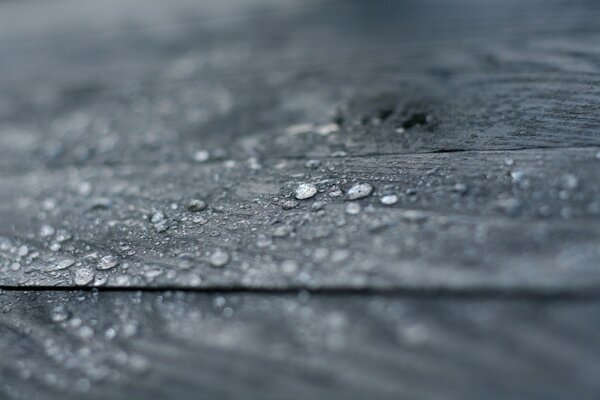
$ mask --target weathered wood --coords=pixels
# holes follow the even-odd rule
[[[598,303],[439,299],[414,299],[344,296],[298,295],[100,292],[96,293],[58,292],[4,292],[0,297],[0,396],[10,399],[109,398],[195,399],[199,398],[294,399],[318,398],[461,399],[503,398],[520,399],[595,399],[599,393],[600,344],[597,333],[600,311]]]
[[[178,1],[172,13],[164,12],[164,5],[152,2],[141,15],[128,17],[129,2],[96,21],[96,13],[73,16],[71,0],[49,16],[36,12],[37,30],[24,23],[7,23],[27,13],[32,6],[2,5],[8,9],[0,52],[3,68],[0,120],[3,168],[11,171],[61,165],[135,162],[162,163],[187,157],[196,149],[207,149],[219,158],[327,156],[340,150],[352,154],[389,154],[451,150],[483,150],[600,145],[597,98],[598,57],[595,42],[599,12],[596,2],[554,3],[551,7],[539,1],[454,2],[427,1],[401,5],[386,1],[367,6],[352,2],[306,6],[291,1],[277,6],[261,0],[243,10],[221,6],[204,7]],[[283,135],[290,124],[324,124],[334,119],[340,122],[340,131],[329,135]],[[429,117],[399,135],[395,130],[423,113]]]
[[[117,257],[119,267],[99,272],[90,284],[113,286],[246,287],[307,287],[464,288],[586,290],[598,288],[597,258],[600,162],[594,145],[600,145],[596,87],[597,57],[593,42],[598,8],[592,1],[542,6],[540,2],[492,2],[488,4],[423,2],[408,5],[319,2],[298,8],[295,2],[273,5],[260,1],[247,7],[207,6],[178,2],[169,14],[160,3],[150,2],[143,12],[130,17],[126,11],[138,3],[117,2],[94,18],[70,1],[60,2],[55,14],[43,14],[31,29],[9,21],[23,18],[31,6],[5,2],[0,53],[4,68],[0,106],[0,236],[0,285],[73,286],[76,270],[99,263],[88,254]],[[345,192],[357,181],[374,185],[374,195],[360,201],[362,212],[348,216]],[[322,193],[290,210],[281,209],[297,183],[315,183]],[[221,248],[232,258],[222,270],[210,267],[210,256]],[[186,203],[196,198],[209,202],[207,211],[187,212]],[[399,195],[398,203],[385,207],[378,202],[386,193]],[[58,271],[47,271],[66,259],[75,263]],[[156,211],[167,215],[156,224],[148,221]],[[336,185],[343,191],[339,198],[328,196]]]
[[[249,169],[247,163],[169,163],[150,169],[144,165],[107,166],[19,174],[0,178],[4,186],[14,188],[5,192],[1,214],[4,222],[0,269],[3,285],[73,286],[78,269],[91,269],[97,278],[89,284],[110,286],[249,287],[302,287],[465,288],[587,290],[599,287],[597,242],[600,236],[600,187],[596,180],[600,166],[595,150],[576,149],[399,156],[324,158],[316,168],[307,168],[302,160],[268,160],[257,170]],[[346,194],[332,198],[331,193],[338,188],[345,193],[356,182],[370,182],[375,188],[371,197],[349,202]],[[292,195],[299,182],[314,183],[321,192],[309,200],[295,201]],[[222,269],[211,265],[210,256],[220,249],[232,257]],[[98,270],[103,256],[113,256],[121,264],[109,270]],[[208,208],[195,212],[188,209],[190,199],[204,199]],[[385,194],[397,194],[399,202],[388,206],[380,202]],[[352,202],[363,206],[356,216],[348,207]],[[71,259],[73,264],[57,271],[57,263]],[[156,212],[162,213],[158,223],[151,221]],[[291,200],[297,205],[293,208],[281,207]],[[20,246],[27,246],[25,255],[19,253]]]
[[[308,399],[488,399],[597,399],[600,392],[599,294],[600,224],[599,2],[591,0],[406,1],[244,0],[221,2],[137,0],[0,1],[0,289],[0,325],[0,399]],[[349,201],[350,187],[367,182],[375,188],[366,198]],[[75,286],[121,287],[123,291],[68,291]],[[292,199],[299,183],[314,184],[304,190],[305,201]]]

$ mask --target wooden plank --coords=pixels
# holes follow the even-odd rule
[[[499,1],[479,6],[469,1],[439,4],[433,0],[404,5],[386,2],[363,5],[353,2],[274,5],[260,0],[243,9],[178,3],[171,15],[156,1],[140,14],[129,18],[127,10],[138,2],[116,5],[88,26],[86,20],[95,16],[65,0],[53,14],[40,13],[39,25],[29,30],[21,24],[4,23],[0,52],[3,68],[0,96],[0,286],[70,286],[76,283],[125,287],[347,287],[524,290],[595,290],[598,286],[599,187],[597,88],[597,4],[588,1],[546,4],[536,1]],[[321,193],[289,210],[281,209],[296,185],[305,181],[316,184]],[[375,193],[347,210],[346,192],[358,181],[374,185]],[[4,20],[20,19],[30,8],[27,4],[2,3]],[[194,214],[185,209],[191,199],[207,200],[209,208]],[[114,256],[120,265],[106,270],[96,270],[101,257]],[[379,199],[390,193],[400,196],[396,204],[384,207]],[[334,184],[341,189],[342,197],[330,197]]]
[[[307,167],[304,160],[268,160],[251,169],[248,162],[169,163],[153,168],[139,164],[42,171],[0,177],[0,183],[8,189],[2,193],[0,267],[0,283],[5,286],[72,286],[80,269],[96,278],[82,284],[122,287],[315,287],[346,287],[475,289],[485,287],[497,289],[584,290],[599,288],[597,243],[600,236],[600,187],[597,180],[600,164],[594,149],[450,153],[446,154],[327,158]],[[374,192],[365,198],[349,202],[348,191],[357,181],[373,184]],[[314,184],[319,193],[307,200],[294,200],[295,189],[303,182]],[[218,269],[211,258],[220,251],[227,253],[225,265]],[[191,199],[206,201],[206,209],[195,211],[188,209]],[[385,195],[397,195],[396,204],[382,204]],[[118,265],[100,261],[105,256],[114,257]]]
[[[502,398],[531,399],[597,398],[600,390],[597,378],[600,364],[600,344],[597,333],[600,311],[598,302],[549,302],[434,298],[414,299],[325,295],[212,294],[169,292],[141,293],[107,292],[33,292],[5,292],[0,295],[0,395],[6,399],[152,398],[156,399],[191,398],[303,399],[307,398],[460,399]]]
[[[151,2],[139,16],[129,16],[138,2],[125,2],[99,18],[68,1],[53,13],[35,13],[41,27],[33,30],[21,23],[6,23],[2,35],[8,40],[0,45],[0,57],[3,67],[0,98],[1,164],[7,170],[39,169],[51,165],[95,164],[145,161],[163,163],[189,156],[186,152],[204,148],[217,158],[328,156],[340,151],[355,155],[442,151],[579,146],[599,146],[598,94],[597,4],[592,1],[547,4],[537,1],[500,1],[475,4],[469,1],[439,4],[436,0],[400,5],[381,1],[369,6],[353,2],[317,3],[303,7],[291,1],[279,6],[261,0],[244,8],[177,3],[171,14],[158,2]],[[27,15],[31,5],[2,4],[8,21]],[[282,133],[297,124],[315,124],[309,133],[291,137]],[[314,134],[331,121],[339,121],[341,130],[325,135]]]

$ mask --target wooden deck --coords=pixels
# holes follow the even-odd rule
[[[595,1],[473,0],[375,1],[291,0],[173,1],[143,0],[0,1],[0,399],[368,399],[597,399],[600,394],[600,151],[600,3]],[[356,200],[352,195],[360,183],[372,187]]]

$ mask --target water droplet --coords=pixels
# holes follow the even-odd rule
[[[328,135],[332,133],[338,132],[340,129],[339,125],[335,123],[329,123],[324,125],[323,125],[316,128],[316,132],[320,135]]]
[[[312,159],[313,160],[309,160],[305,163],[305,167],[307,168],[314,169],[318,168],[321,164],[322,163],[318,160]]]
[[[311,123],[300,123],[302,124],[298,124],[292,125],[286,128],[285,132],[289,135],[297,135],[302,134],[309,133],[314,130],[314,125]]]
[[[61,245],[61,244],[54,242],[56,243],[52,243],[49,248],[51,251],[56,252],[60,250],[62,246]]]
[[[386,205],[392,205],[397,203],[398,201],[398,196],[394,194],[390,194],[392,195],[386,195],[382,197],[381,198],[380,200],[381,204]]]
[[[17,253],[19,257],[26,257],[29,252],[29,250],[27,246],[25,245],[23,245],[19,247]]]
[[[75,284],[79,286],[83,286],[87,285],[93,281],[95,276],[95,272],[90,269],[86,268],[81,268],[76,271],[73,277],[73,280]]]
[[[325,206],[325,203],[323,202],[317,201],[313,203],[310,208],[312,212],[313,211],[318,211],[322,210]]]
[[[317,189],[315,185],[308,183],[300,183],[296,188],[294,194],[295,198],[299,200],[303,200],[308,199],[312,197],[317,193]]]
[[[164,220],[165,219],[165,215],[163,212],[159,211],[153,214],[150,219],[150,222],[154,224],[158,223]]]
[[[55,231],[55,229],[51,226],[47,225],[43,225],[40,230],[40,236],[44,237],[48,237],[54,235]]]
[[[349,203],[346,205],[345,212],[350,215],[356,215],[360,213],[361,209],[361,207],[359,203],[352,202],[354,203]]]
[[[96,268],[100,270],[107,270],[116,267],[119,263],[119,261],[115,257],[111,255],[107,255],[107,256],[102,257],[99,261]]]
[[[56,241],[59,243],[63,243],[70,240],[72,237],[72,235],[66,231],[64,230],[58,230],[56,233]]]
[[[293,200],[287,200],[282,203],[282,209],[287,210],[293,209],[294,208],[298,206],[298,202],[297,202]]]
[[[452,191],[463,195],[467,193],[468,189],[467,185],[463,183],[457,183],[453,186]]]
[[[197,199],[193,199],[188,203],[187,207],[189,211],[194,212],[198,212],[203,210],[206,209],[207,205],[205,201]]]
[[[197,162],[205,162],[209,160],[210,156],[209,152],[205,150],[199,150],[194,153],[194,160]]]
[[[372,185],[367,183],[361,183],[355,185],[348,190],[348,200],[354,200],[364,198],[370,196],[374,189]]]
[[[219,267],[217,268],[223,267],[229,262],[230,258],[229,254],[219,249],[214,252],[210,257],[210,264],[214,267]]]
[[[291,275],[295,275],[297,272],[299,267],[297,262],[294,260],[286,260],[282,262],[281,267],[283,273],[289,276]]]
[[[526,185],[527,179],[527,175],[525,171],[519,170],[515,170],[510,172],[510,176],[511,176],[513,182],[519,185]]]
[[[164,213],[160,211],[156,212],[151,216],[150,221],[152,223],[155,230],[160,233],[167,231],[169,228],[169,226]]]
[[[273,237],[280,238],[282,238],[288,236],[293,230],[293,228],[289,225],[279,225],[274,229],[273,233]]]
[[[578,178],[575,175],[571,174],[567,174],[562,177],[562,187],[567,190],[573,190],[577,188],[579,184]]]
[[[50,317],[53,322],[61,322],[65,321],[70,317],[70,313],[69,312],[64,306],[60,305],[53,308],[50,313]]]
[[[66,259],[57,263],[52,269],[54,271],[59,270],[63,270],[68,268],[72,266],[75,262],[75,261],[70,259]]]
[[[89,339],[93,337],[94,336],[94,332],[91,327],[86,326],[82,326],[78,331],[77,333],[81,339]]]
[[[338,197],[342,196],[343,193],[342,192],[339,188],[335,187],[331,189],[328,194],[331,197]]]

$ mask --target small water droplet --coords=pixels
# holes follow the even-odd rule
[[[323,125],[316,128],[316,133],[320,135],[328,135],[332,133],[338,132],[340,130],[340,126],[336,123],[329,123],[324,125]]]
[[[61,322],[65,321],[70,317],[70,313],[69,312],[63,305],[60,305],[53,308],[50,313],[50,317],[53,322]]]
[[[453,186],[452,191],[463,195],[467,193],[468,189],[467,185],[463,183],[457,183]]]
[[[29,250],[27,246],[25,245],[23,245],[18,248],[17,255],[20,257],[26,257],[29,252]]]
[[[567,174],[562,177],[562,187],[567,190],[573,190],[577,188],[579,184],[578,178],[575,175],[571,174]]]
[[[312,159],[313,160],[309,160],[305,163],[305,167],[307,168],[314,169],[318,168],[321,164],[322,163],[318,160]]]
[[[311,198],[317,193],[317,189],[315,185],[314,184],[306,183],[300,183],[296,188],[294,194],[295,198],[299,200],[303,200]]]
[[[370,196],[374,189],[372,185],[368,183],[360,183],[351,187],[348,191],[348,200],[355,200],[363,198]]]
[[[398,196],[394,194],[390,194],[392,195],[386,195],[382,197],[381,198],[380,200],[381,204],[386,205],[392,205],[397,203],[398,201]]]
[[[75,262],[75,261],[70,259],[66,259],[57,263],[52,269],[54,271],[59,270],[63,270],[68,268],[72,266]]]
[[[151,223],[155,224],[160,222],[164,220],[165,219],[165,215],[163,212],[159,211],[157,211],[151,216],[150,221]]]
[[[299,267],[297,262],[294,260],[286,260],[282,262],[281,267],[283,273],[289,276],[294,275],[297,273]]]
[[[194,153],[194,160],[197,162],[205,162],[209,160],[210,156],[209,152],[205,150],[199,150]]]
[[[223,267],[229,262],[230,258],[229,254],[219,249],[220,250],[217,250],[211,255],[209,260],[211,265],[214,267],[219,267],[217,268]]]
[[[55,229],[51,226],[47,225],[43,225],[40,230],[40,236],[44,237],[48,237],[54,235],[55,231]]]
[[[115,257],[111,255],[107,255],[107,256],[102,257],[99,261],[96,268],[100,270],[107,270],[116,267],[119,263],[119,261]]]
[[[60,245],[62,244],[58,243],[55,242],[51,244],[49,248],[51,251],[56,252],[60,250],[62,246]]]
[[[515,170],[510,172],[510,176],[511,176],[513,182],[519,185],[526,185],[527,179],[527,174],[522,170]]]
[[[205,201],[197,199],[193,199],[188,203],[187,207],[189,211],[194,212],[198,212],[203,210],[206,209],[207,205]]]
[[[361,209],[361,207],[359,203],[352,202],[354,203],[349,203],[346,205],[345,212],[350,215],[356,215],[360,213]]]
[[[83,286],[87,285],[93,281],[95,277],[95,272],[90,269],[86,268],[82,268],[77,270],[74,274],[73,279],[74,283],[79,286]]]

